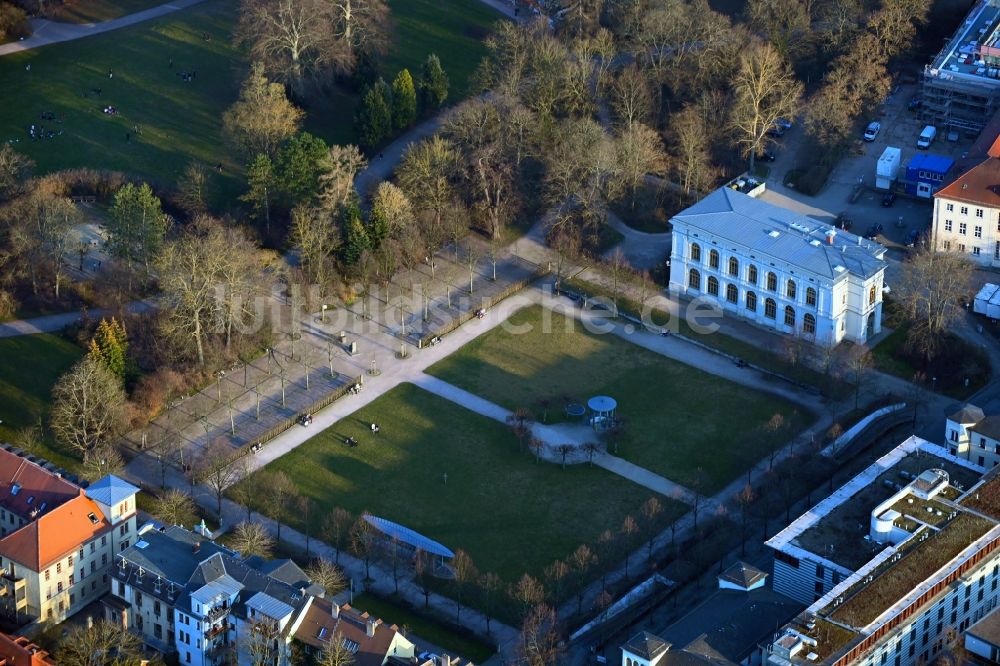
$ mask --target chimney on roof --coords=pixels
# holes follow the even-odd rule
[[[963,183],[962,189],[965,190],[968,188],[968,183]]]
[[[836,236],[836,231],[832,229],[826,231],[826,235],[827,245],[834,245],[834,240]]]
[[[377,622],[375,619],[369,618],[366,623],[366,633],[369,638],[375,637],[375,631]]]
[[[335,602],[332,602],[331,614],[334,619],[339,618],[341,608],[339,604]]]
[[[440,666],[451,666],[451,658],[445,654],[441,654],[440,657]]]
[[[200,541],[196,541],[193,545],[192,550],[193,553],[198,553],[200,550]]]

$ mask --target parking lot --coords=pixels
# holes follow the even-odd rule
[[[883,231],[877,239],[888,247],[889,259],[902,260],[907,251],[903,243],[909,232],[915,229],[922,232],[929,229],[932,219],[931,200],[899,195],[891,207],[882,206],[883,193],[874,189],[877,160],[887,146],[893,146],[901,149],[900,177],[904,174],[907,162],[918,153],[928,153],[960,160],[968,150],[976,137],[961,134],[952,142],[941,130],[929,150],[923,151],[915,146],[924,124],[917,119],[916,113],[907,109],[907,104],[918,93],[919,85],[907,83],[888,98],[877,116],[869,119],[880,121],[881,129],[873,142],[862,142],[862,129],[858,133],[856,148],[835,167],[822,191],[817,196],[809,196],[783,184],[786,173],[800,164],[799,150],[804,131],[799,125],[789,130],[773,149],[777,156],[767,180],[767,190],[760,198],[832,224],[841,213],[853,221],[851,232],[864,235],[875,222],[883,225]],[[898,276],[898,264],[890,266],[887,278],[891,281]],[[863,192],[855,202],[849,201],[859,183],[863,185]]]

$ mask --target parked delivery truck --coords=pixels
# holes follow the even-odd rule
[[[937,131],[936,127],[932,125],[927,125],[921,132],[917,141],[917,148],[926,149],[929,147],[936,137]]]

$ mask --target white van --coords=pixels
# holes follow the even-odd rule
[[[936,127],[932,125],[926,125],[919,136],[916,144],[918,148],[925,149],[929,147],[936,137],[937,131]]]

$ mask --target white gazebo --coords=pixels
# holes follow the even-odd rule
[[[588,400],[587,404],[590,412],[589,422],[595,430],[606,430],[613,426],[616,420],[616,414],[617,404],[616,400],[608,396],[594,396]]]

